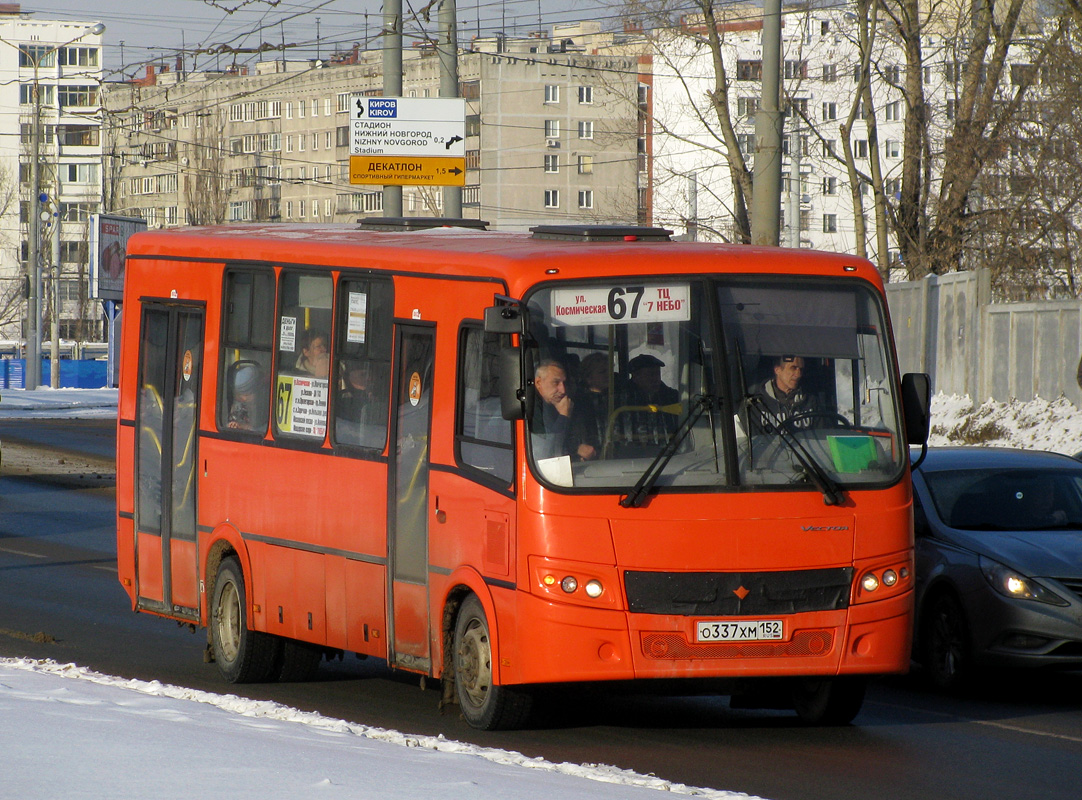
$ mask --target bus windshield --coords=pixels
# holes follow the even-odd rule
[[[628,492],[649,472],[652,488],[794,487],[823,491],[834,503],[838,487],[882,484],[899,478],[905,453],[882,305],[873,289],[859,281],[762,280],[692,277],[682,280],[669,277],[632,282],[548,285],[528,297],[529,340],[534,344],[532,410],[527,419],[530,460],[535,474],[550,487]]]

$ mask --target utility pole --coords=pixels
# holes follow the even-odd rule
[[[384,0],[383,41],[383,96],[388,97],[402,97],[402,0]],[[388,217],[401,217],[403,212],[403,194],[402,187],[397,185],[385,185],[383,189],[383,216]]]
[[[455,98],[459,96],[458,56],[456,14],[456,0],[442,0],[439,13],[439,25],[440,97]],[[451,218],[462,218],[462,187],[454,186],[443,186],[444,216]]]
[[[762,96],[755,127],[756,145],[753,178],[752,227],[752,245],[775,246],[779,244],[779,220],[781,185],[781,150],[783,119],[779,108],[781,52],[781,0],[764,0],[762,63]]]
[[[801,193],[802,189],[800,167],[802,155],[800,133],[795,127],[791,134],[790,153],[789,206],[788,212],[789,222],[789,232],[788,247],[795,248],[800,248],[800,215]]]

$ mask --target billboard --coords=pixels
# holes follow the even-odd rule
[[[96,214],[91,217],[90,236],[90,297],[104,300],[121,301],[123,297],[124,273],[127,241],[133,234],[147,229],[147,223],[145,219],[104,214]]]

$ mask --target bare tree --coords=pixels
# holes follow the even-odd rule
[[[8,276],[0,283],[0,329],[20,324],[25,311],[25,273],[23,269],[22,236],[17,237],[17,241],[12,242],[8,236],[0,234],[0,248],[12,254],[14,263],[18,266],[14,273]],[[7,168],[0,164],[0,218],[6,218],[12,215],[17,221],[19,205],[18,183]]]
[[[199,113],[191,141],[187,143],[186,151],[187,165],[182,178],[183,182],[182,191],[185,199],[188,225],[210,225],[223,223],[226,218],[229,196],[228,176],[224,173],[227,141],[225,137],[225,117],[222,111],[213,109]]]

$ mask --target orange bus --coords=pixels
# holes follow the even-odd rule
[[[882,284],[872,264],[846,255],[671,241],[664,229],[542,225],[527,233],[492,232],[440,220],[394,219],[373,226],[256,225],[165,230],[137,234],[129,242],[121,351],[117,471],[119,577],[135,609],[208,629],[207,655],[229,682],[311,678],[322,657],[351,651],[442,682],[444,701],[458,704],[467,722],[484,730],[523,725],[538,685],[593,681],[714,678],[736,704],[786,704],[808,722],[847,723],[861,708],[867,676],[905,671],[909,664],[913,589],[913,551],[908,446],[928,435],[928,378],[897,374]]]

